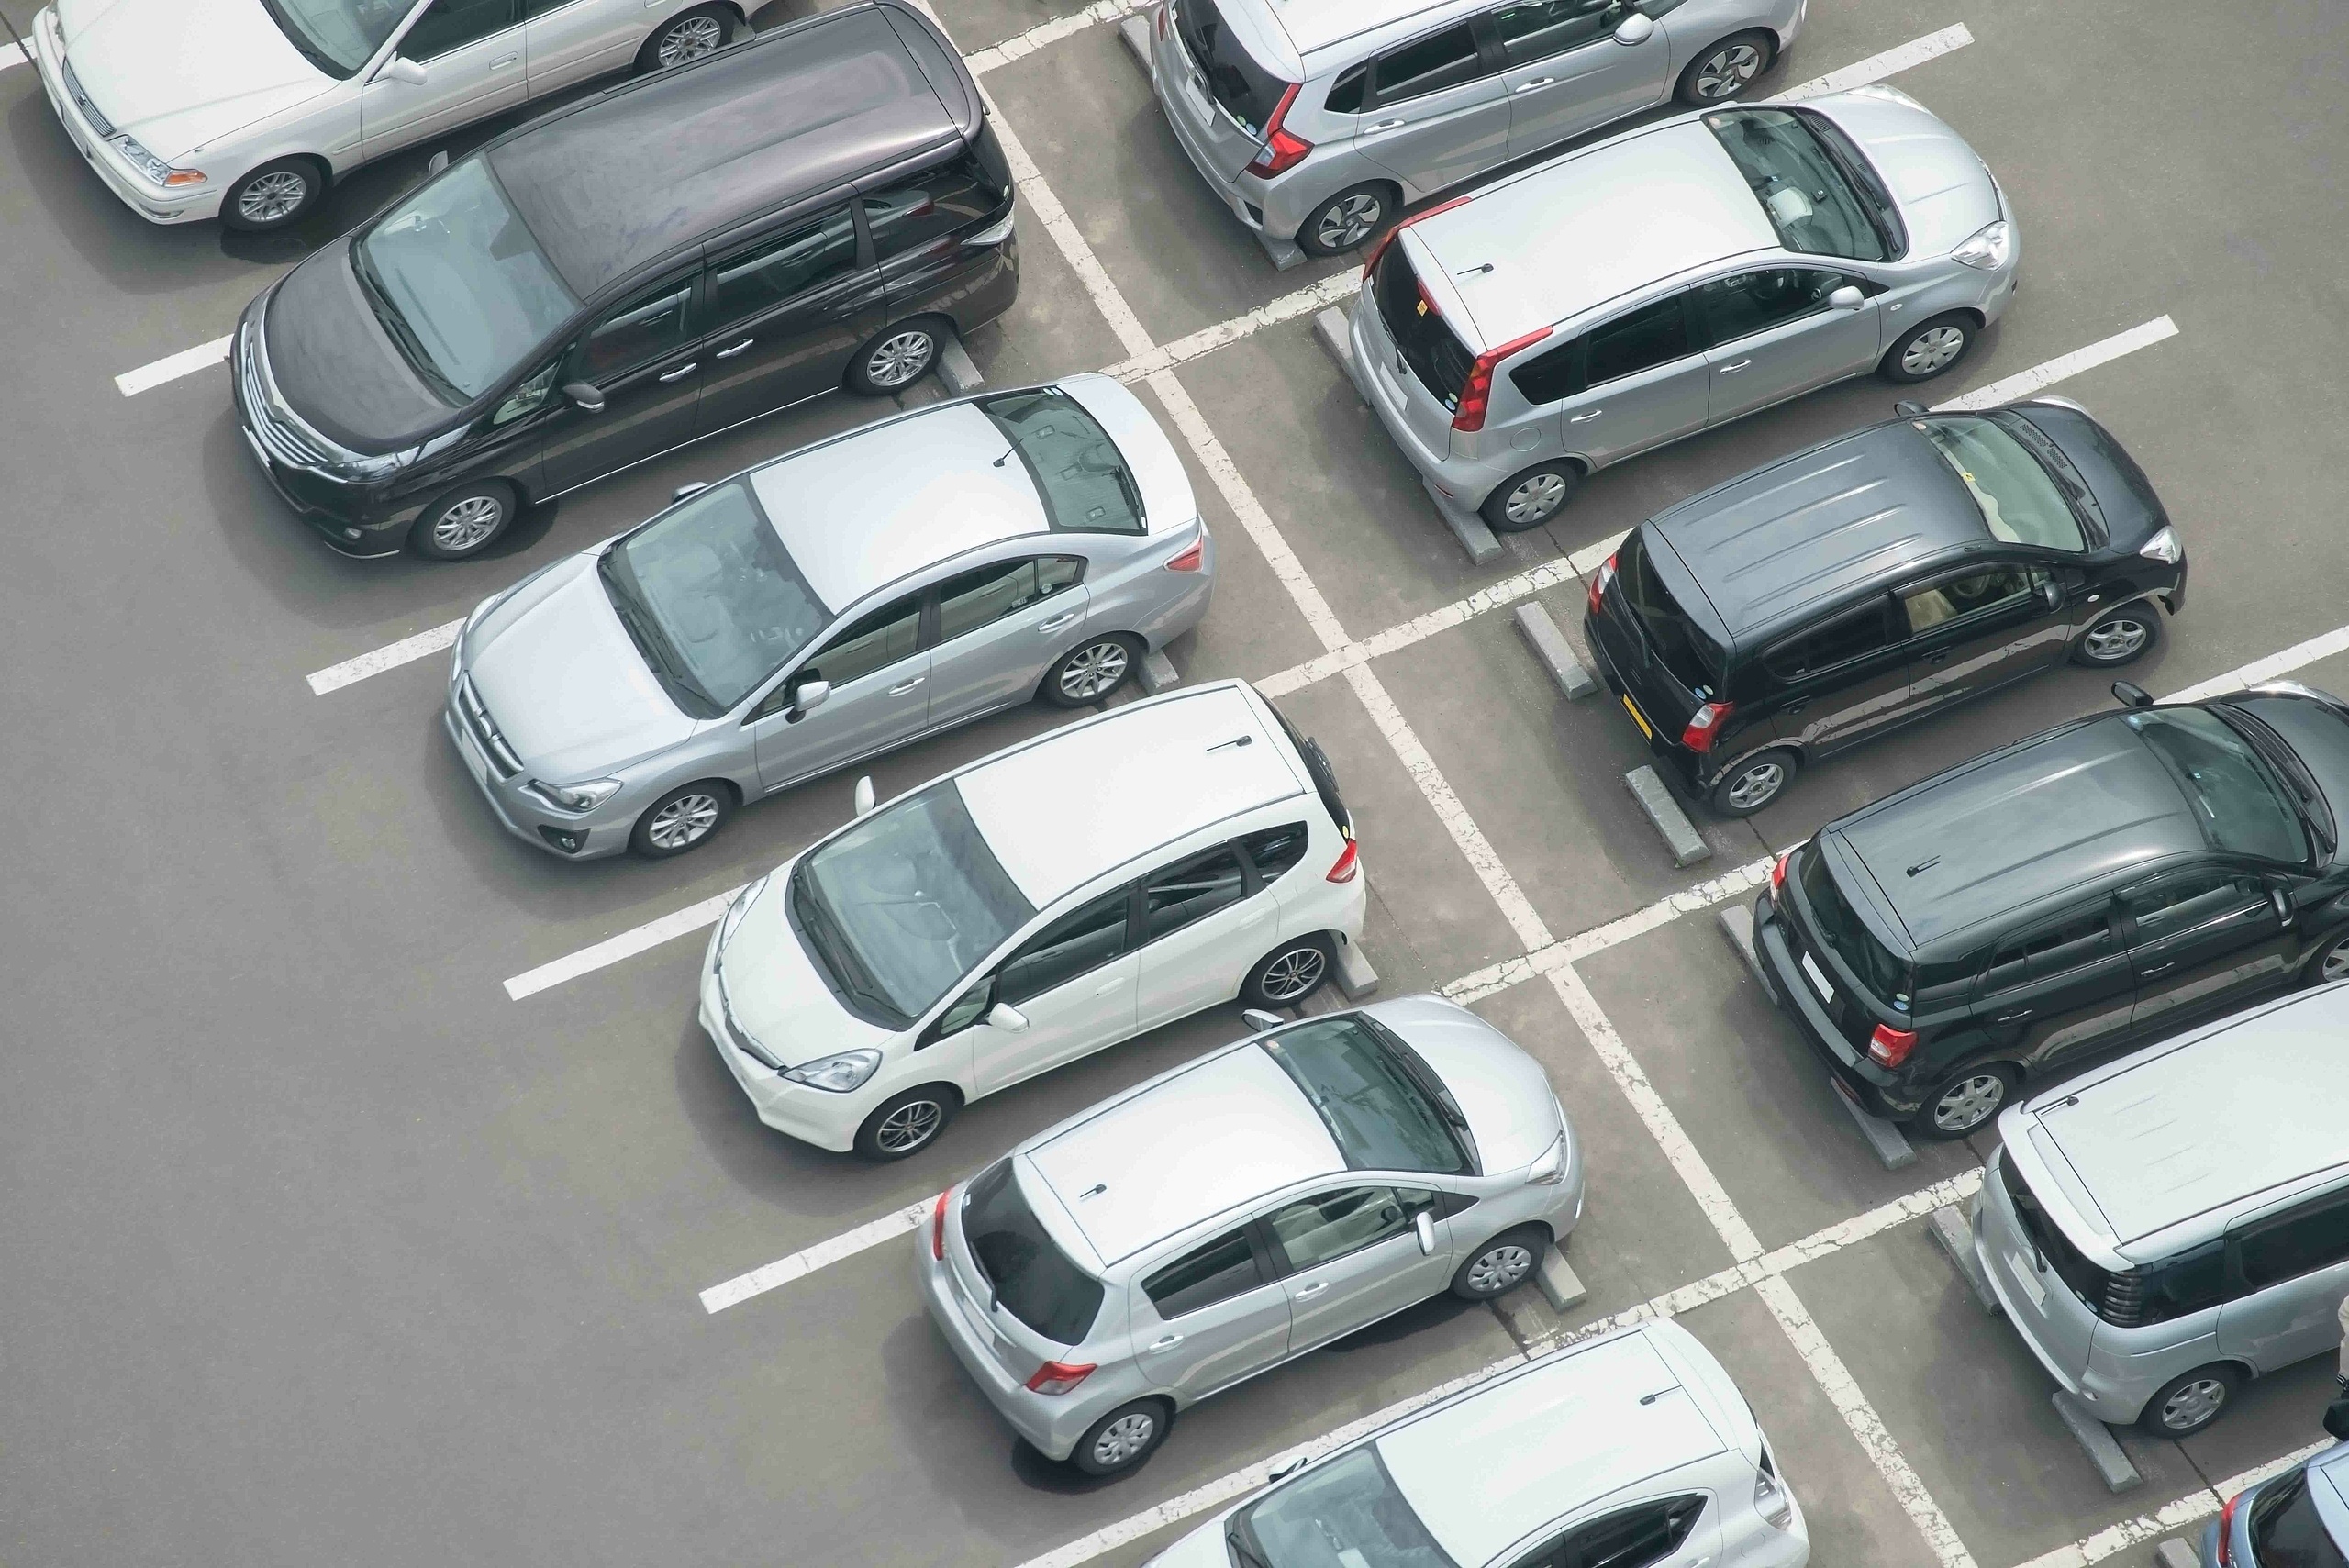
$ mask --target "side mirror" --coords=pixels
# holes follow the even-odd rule
[[[2349,1396],[2332,1402],[2328,1407],[2322,1420],[2323,1429],[2336,1440],[2349,1441]]]
[[[1431,1212],[1422,1208],[1413,1217],[1413,1226],[1422,1255],[1433,1255],[1437,1246],[1437,1239]]]
[[[2295,913],[2291,899],[2283,888],[2271,885],[2268,890],[2270,902],[2283,926],[2289,927],[2294,923]]]
[[[997,1002],[985,1016],[984,1021],[991,1027],[1010,1033],[1023,1032],[1030,1025],[1026,1016],[1007,1004]]]
[[[1929,411],[1926,406],[1917,401],[1903,399],[1896,402],[1893,406],[1893,411],[1897,417],[1913,418],[1926,415]]]
[[[1248,1009],[1243,1011],[1242,1018],[1252,1032],[1261,1032],[1280,1027],[1286,1021],[1277,1015],[1260,1009]]]
[[[871,813],[874,807],[874,791],[870,774],[859,777],[852,794],[853,815],[859,818]],[[823,695],[829,695],[829,686],[825,685]]]
[[[2062,584],[2050,577],[2042,581],[2039,585],[2039,595],[2049,611],[2060,611],[2063,606],[2065,595]]]
[[[377,74],[376,80],[386,80],[418,87],[428,84],[429,78],[425,67],[417,62],[401,56],[394,56]]]
[[[1283,1480],[1306,1467],[1309,1462],[1308,1456],[1300,1455],[1296,1458],[1271,1470],[1268,1474],[1268,1481],[1275,1482]]]
[[[682,501],[709,487],[708,482],[693,482],[676,487],[673,493],[673,503]]]
[[[2113,684],[2110,689],[2114,697],[2125,706],[2134,709],[2147,708],[2154,706],[2154,699],[2143,688],[2127,681],[2118,681]]]
[[[450,161],[450,154],[445,150],[435,152],[428,161],[427,173],[428,177],[438,175],[448,167]]]
[[[808,679],[791,689],[790,705],[785,713],[786,722],[796,723],[828,701],[831,689],[829,683],[818,679]],[[870,809],[869,800],[863,809]]]
[[[1619,24],[1612,35],[1615,41],[1625,46],[1637,46],[1647,41],[1654,35],[1656,28],[1654,22],[1643,13],[1632,12]]]
[[[589,383],[576,382],[564,384],[562,390],[563,395],[584,412],[592,414],[603,412],[606,406],[606,399],[600,389]]]
[[[1846,284],[1833,289],[1827,297],[1826,304],[1831,308],[1843,311],[1858,310],[1866,303],[1865,294],[1857,286]]]

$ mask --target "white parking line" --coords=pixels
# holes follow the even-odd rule
[[[1149,7],[1155,0],[1096,0],[1077,12],[1045,21],[1007,39],[963,57],[974,77],[1021,59],[1052,42],[1105,22],[1115,22]]]
[[[0,45],[0,70],[6,70],[29,61],[30,56],[17,44],[12,42]]]
[[[133,396],[227,360],[234,335],[223,337],[117,375],[115,379],[122,396]]]
[[[2082,1540],[2030,1560],[2020,1568],[2083,1568],[2136,1546],[2167,1536],[2220,1512],[2226,1499],[2288,1470],[2334,1445],[2329,1440],[2314,1443],[2182,1496],[2152,1512],[2118,1523]]]
[[[1934,406],[1937,411],[1970,411],[1987,408],[2028,397],[2056,383],[2098,367],[2177,335],[2178,329],[2169,316],[2165,315],[2018,373]]]
[[[934,1199],[928,1197],[896,1212],[702,1291],[699,1298],[707,1314],[716,1313],[916,1229],[930,1213]]]
[[[451,648],[466,623],[460,617],[309,674],[307,680],[314,694],[323,695],[369,677]]]
[[[1128,384],[1246,338],[1265,328],[1312,314],[1353,297],[1361,279],[1358,270],[1351,266],[1239,317],[1211,325],[1131,359],[1106,368],[1103,373]]]
[[[1788,89],[1777,96],[1785,99],[1799,101],[1866,85],[1973,43],[1974,38],[1965,25],[1960,22]]]
[[[505,981],[508,996],[517,1001],[713,925],[743,887],[740,885]]]
[[[2216,677],[2170,694],[2163,700],[2176,702],[2199,701],[2272,680],[2325,658],[2349,651],[2349,625],[2316,637]]]

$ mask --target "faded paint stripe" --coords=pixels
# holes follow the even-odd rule
[[[700,1300],[707,1313],[714,1314],[916,1229],[931,1210],[933,1199],[926,1199],[700,1292]]]
[[[322,695],[382,673],[427,657],[453,646],[466,623],[461,617],[308,674],[307,681],[315,695]]]
[[[739,886],[507,980],[504,986],[511,998],[518,1001],[714,924],[742,889]]]
[[[1936,411],[1969,411],[1987,408],[2025,398],[2049,386],[2177,335],[2178,329],[2169,316],[2164,316],[1935,406]]]
[[[1867,85],[1969,45],[1975,40],[1965,24],[1958,23],[1799,84],[1777,95],[1786,100],[1800,101]]]
[[[233,336],[225,336],[120,374],[115,378],[119,392],[128,398],[227,361]]]

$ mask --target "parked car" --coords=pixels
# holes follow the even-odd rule
[[[1999,1118],[2000,1143],[1973,1205],[1975,1255],[2012,1327],[2057,1382],[2107,1423],[2137,1422],[2154,1437],[2184,1439],[2220,1418],[2246,1380],[2337,1349],[2349,1275],[2349,984],[2335,984],[2240,1014],[2118,1062],[2009,1108]]]
[[[1026,1140],[998,1163],[941,1194],[918,1241],[917,1279],[932,1321],[1005,1421],[1041,1453],[1097,1475],[1133,1468],[1160,1444],[1179,1411],[1203,1398],[1441,1292],[1482,1301],[1520,1284],[1581,1217],[1584,1181],[1579,1148],[1541,1065],[1475,1013],[1424,995],[1276,1028],[1165,1073]]]
[[[1670,95],[1697,106],[1726,101],[1769,67],[1800,29],[1808,0],[1163,0],[1152,21],[1150,63],[1153,90],[1180,146],[1213,191],[1251,230],[1324,257],[1355,248],[1377,234],[1405,206],[1499,165],[1661,103]]]
[[[2161,608],[2182,609],[2188,569],[2181,543],[2146,475],[2115,439],[2075,403],[2043,399],[1981,413],[1934,414],[1903,403],[1904,416],[1767,464],[1683,502],[1636,528],[1591,578],[1586,629],[1599,673],[1654,753],[1723,815],[1748,816],[1777,799],[1802,766],[2063,662],[2113,669],[2141,657],[2157,638]]]
[[[1229,681],[1135,703],[975,762],[853,821],[745,888],[718,924],[703,962],[698,1018],[765,1125],[821,1148],[893,1161],[927,1147],[963,1104],[1234,996],[1254,1008],[1297,1005],[1319,988],[1361,930],[1366,900],[1350,820],[1325,755],[1247,684]]]
[[[2018,229],[1995,179],[1960,136],[1900,91],[1878,84],[1800,104],[1766,103],[1712,110],[1640,128],[1543,163],[1407,219],[1374,251],[1351,316],[1352,365],[1364,397],[1441,503],[1477,510],[1496,530],[1522,530],[1549,521],[1595,469],[1872,369],[1896,383],[1917,383],[1949,372],[2010,302],[2019,259]]]
[[[2206,702],[2140,706],[2066,724],[1968,762],[1833,822],[1779,858],[1753,907],[1759,971],[1770,996],[1865,1107],[1933,1140],[1961,1137],[1990,1122],[2022,1083],[2076,1072],[2099,1052],[2180,1029],[2279,988],[2349,978],[2349,863],[2339,849],[2340,822],[2349,818],[2349,705],[2304,686],[2282,682]]]
[[[367,161],[605,73],[630,68],[644,73],[706,57],[750,29],[737,4],[676,0],[58,0],[35,17],[31,44],[47,96],[72,140],[111,191],[143,218],[163,225],[218,217],[230,228],[259,231],[286,228],[311,215],[332,182]]]
[[[232,339],[232,387],[248,443],[275,487],[331,547],[360,557],[414,550],[442,560],[478,556],[505,534],[518,508],[835,389],[895,394],[931,369],[949,333],[968,331],[1009,308],[1018,288],[1011,175],[969,73],[937,28],[899,0],[870,0],[768,32],[740,46],[582,102],[491,140],[354,233],[314,253],[252,302]]]
[[[1457,1394],[1333,1451],[1276,1473],[1270,1488],[1214,1516],[1152,1561],[1149,1568],[1318,1568],[1362,1563],[1514,1568],[1803,1568],[1809,1555],[1806,1521],[1746,1399],[1715,1357],[1677,1322],[1660,1318],[1581,1342]]]
[[[529,842],[568,858],[680,854],[707,840],[741,804],[1008,706],[1037,699],[1070,709],[1099,702],[1132,676],[1145,654],[1197,624],[1213,594],[1214,552],[1180,459],[1144,406],[1114,379],[1094,374],[922,408],[774,460],[713,486],[688,486],[678,504],[618,538],[552,563],[474,609],[452,655],[444,724],[502,825]]]
[[[2349,1563],[2349,1441],[2343,1441],[2227,1500],[2219,1517],[2206,1530],[2201,1546],[2202,1568],[2343,1568]],[[2326,1429],[2338,1439],[2349,1422],[2331,1417]]]

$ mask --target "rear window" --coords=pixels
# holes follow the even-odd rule
[[[1464,1119],[1428,1068],[1388,1046],[1357,1018],[1336,1018],[1282,1031],[1262,1041],[1263,1050],[1280,1065],[1321,1118],[1350,1168],[1457,1173],[1470,1167],[1463,1140],[1454,1134]]]
[[[2248,1527],[2249,1540],[2259,1568],[2344,1568],[2343,1554],[2321,1518],[2309,1493],[2306,1468],[2295,1471],[2266,1486],[2253,1503]]]
[[[1182,0],[1174,8],[1175,26],[1192,59],[1206,77],[1208,90],[1214,102],[1252,135],[1260,138],[1291,84],[1264,69],[1226,25],[1215,0]]]
[[[993,1291],[993,1303],[1046,1339],[1064,1345],[1081,1342],[1094,1322],[1105,1295],[1100,1282],[1085,1273],[1056,1246],[1037,1219],[1020,1190],[1011,1161],[1006,1159],[973,1181],[963,1213],[963,1234],[980,1271]]]
[[[1011,393],[982,400],[979,406],[1021,458],[1054,530],[1136,535],[1148,531],[1138,485],[1117,447],[1098,423],[1076,401],[1055,389]]]
[[[2002,1184],[2032,1251],[2032,1262],[2053,1272],[2073,1294],[2100,1315],[2114,1276],[2085,1258],[2047,1214],[2021,1175],[2010,1155],[2000,1158]]]
[[[1401,242],[1387,243],[1374,279],[1374,294],[1382,321],[1412,373],[1446,408],[1456,411],[1461,393],[1475,364],[1475,356],[1458,339],[1424,292]]]
[[[1905,1008],[1909,999],[1909,965],[1888,949],[1866,928],[1834,880],[1822,850],[1816,843],[1799,857],[1799,882],[1816,934],[1823,944],[1831,948],[1858,977],[1863,986],[1876,998]]]
[[[1618,549],[1616,589],[1635,615],[1646,641],[1667,669],[1681,684],[1693,691],[1707,690],[1722,683],[1726,663],[1723,651],[1689,617],[1657,574],[1642,530],[1634,530]]]
[[[1302,734],[1276,706],[1267,702],[1280,726],[1303,760],[1318,795],[1335,824],[1349,834],[1353,831],[1350,816],[1340,794],[1333,769],[1318,741]]]

